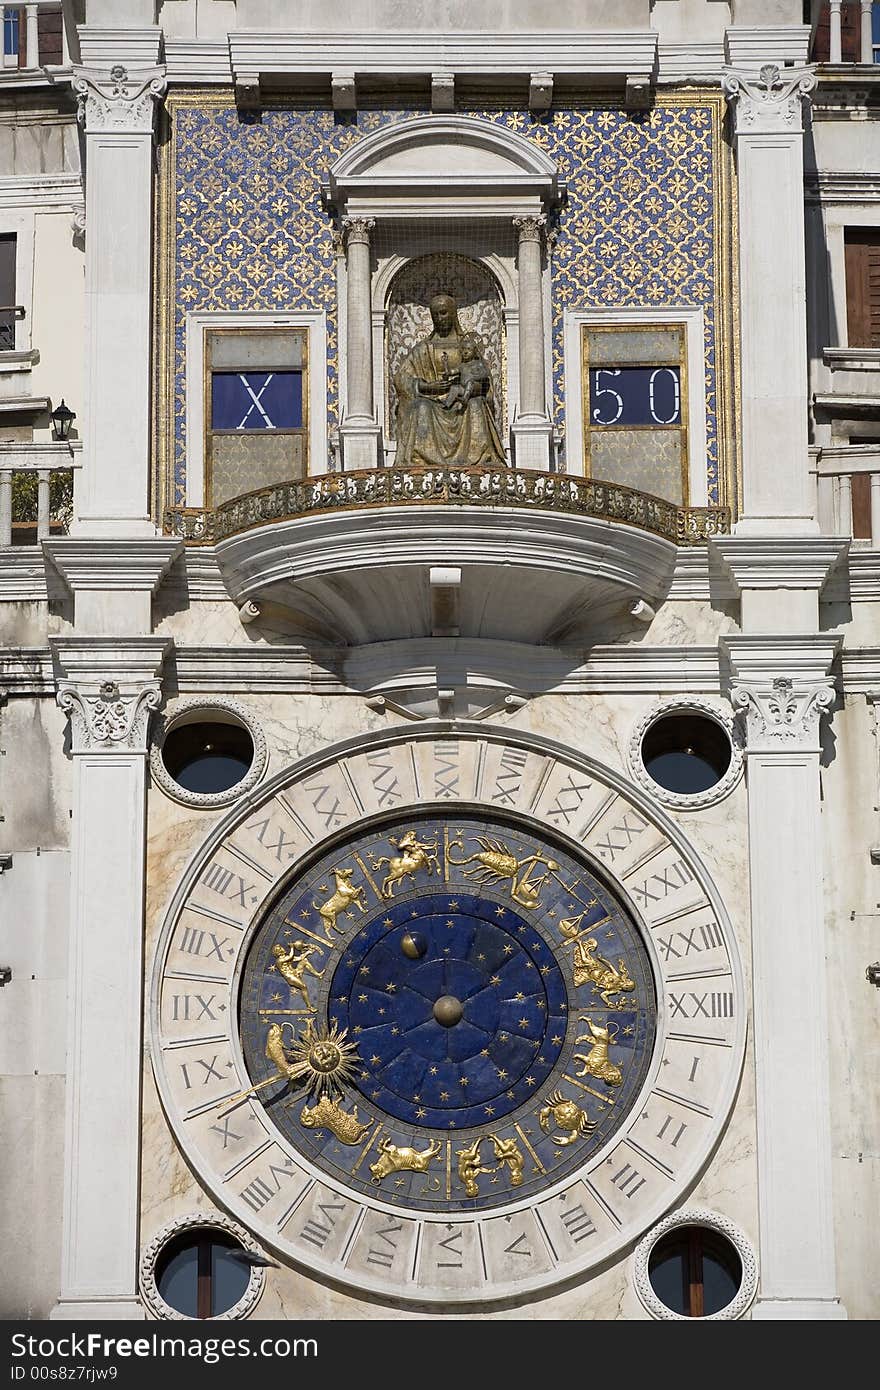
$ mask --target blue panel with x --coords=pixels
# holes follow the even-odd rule
[[[293,429],[302,427],[302,371],[212,372],[212,429],[217,430],[254,430]]]

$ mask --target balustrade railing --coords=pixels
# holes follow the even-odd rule
[[[165,531],[193,543],[213,543],[254,527],[311,515],[359,509],[426,504],[446,504],[485,508],[518,507],[585,516],[632,525],[658,534],[679,545],[701,544],[711,535],[727,533],[731,515],[726,507],[678,507],[669,501],[615,484],[571,475],[512,469],[449,466],[423,469],[400,467],[326,474],[263,488],[226,502],[215,509],[174,507],[165,512]]]
[[[0,549],[15,545],[36,544],[53,534],[66,534],[73,515],[73,477],[80,464],[78,447],[67,444],[46,444],[0,443]]]
[[[880,444],[823,447],[817,451],[815,466],[819,525],[823,533],[848,537],[872,548],[880,548]]]

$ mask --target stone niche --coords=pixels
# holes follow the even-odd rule
[[[324,197],[339,217],[345,255],[340,281],[340,374],[344,405],[340,435],[342,466],[346,471],[394,463],[397,452],[394,371],[414,344],[431,332],[430,298],[440,292],[456,298],[462,331],[477,333],[492,380],[494,418],[507,461],[527,468],[550,469],[552,432],[549,410],[549,277],[545,252],[546,216],[564,195],[553,161],[539,147],[490,122],[462,116],[418,117],[380,130],[345,153],[330,169]]]

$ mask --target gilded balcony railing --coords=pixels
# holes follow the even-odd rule
[[[261,488],[222,504],[215,509],[176,507],[165,512],[165,531],[192,543],[215,543],[252,528],[307,516],[370,508],[440,504],[487,508],[520,508],[582,516],[631,525],[659,535],[678,545],[698,545],[712,535],[725,534],[730,530],[730,512],[726,507],[679,507],[669,501],[616,484],[570,475],[511,469],[451,466],[420,469],[401,467],[327,474]]]

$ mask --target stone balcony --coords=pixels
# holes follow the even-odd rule
[[[166,512],[165,531],[192,544],[212,544],[227,591],[237,604],[273,605],[293,633],[349,645],[416,637],[461,637],[540,643],[578,641],[600,615],[642,599],[653,605],[664,597],[670,583],[679,546],[698,545],[730,528],[727,508],[680,508],[662,499],[594,479],[524,470],[449,467],[429,469],[394,468],[330,474],[268,487],[237,498],[213,511],[179,508]]]

